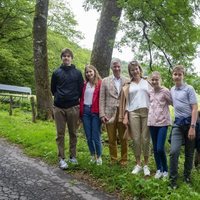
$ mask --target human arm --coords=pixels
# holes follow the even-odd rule
[[[79,78],[79,98],[81,98],[84,85],[84,82],[83,77],[80,71]]]
[[[164,95],[166,100],[169,105],[172,105],[172,97],[170,92],[169,89],[165,88]]]
[[[191,122],[190,128],[188,132],[188,137],[191,141],[192,140],[195,138],[195,128],[197,119],[198,111],[198,105],[196,104],[192,104],[191,107],[192,107]]]
[[[51,91],[53,95],[55,94],[56,90],[56,76],[54,71],[51,78]]]
[[[109,120],[108,119],[105,114],[106,104],[106,81],[104,78],[101,84],[100,90],[99,105],[99,115],[101,119],[102,122],[105,123]]]

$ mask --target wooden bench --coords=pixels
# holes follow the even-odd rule
[[[12,109],[15,107],[20,107],[15,103],[21,101],[25,98],[29,99],[28,98],[30,94],[31,96],[31,88],[27,87],[16,86],[12,85],[0,84],[0,101],[3,103],[9,103],[10,105],[10,107],[9,114],[12,115]]]

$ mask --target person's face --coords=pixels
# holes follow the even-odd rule
[[[140,68],[137,66],[131,66],[130,71],[131,77],[140,77],[141,73]]]
[[[89,81],[94,80],[95,74],[94,70],[90,69],[91,68],[86,68],[85,74],[87,78]]]
[[[66,53],[67,54],[63,54],[62,57],[62,61],[64,65],[70,66],[72,61],[72,58],[70,54]]]
[[[159,76],[157,75],[153,75],[151,79],[152,87],[153,85],[154,89],[156,89],[160,87],[161,85],[161,81]]]
[[[116,78],[120,78],[121,68],[120,63],[116,62],[114,64],[113,62],[112,68],[113,74]]]
[[[182,85],[184,77],[184,75],[182,71],[180,70],[176,70],[178,71],[174,71],[172,75],[173,80],[175,84],[175,85],[179,86]]]

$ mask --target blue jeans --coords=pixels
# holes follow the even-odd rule
[[[163,172],[166,171],[166,172],[168,171],[167,160],[165,150],[165,144],[167,133],[168,126],[159,127],[151,126],[149,127],[152,140],[154,153],[155,163],[156,161],[157,170],[159,170]]]
[[[84,129],[87,141],[87,142],[89,149],[91,155],[97,155],[97,157],[100,157],[102,153],[101,138],[101,121],[99,117],[99,114],[95,113],[91,113],[91,107],[86,105],[84,105],[83,116],[82,118],[83,124]]]
[[[173,129],[172,130],[171,142],[170,155],[170,178],[172,181],[176,181],[178,176],[178,161],[180,153],[180,149],[183,144],[185,145],[185,154],[184,173],[184,177],[188,178],[190,176],[193,165],[193,158],[195,146],[195,140],[190,140],[188,137],[188,133],[190,126],[191,125],[174,125]]]

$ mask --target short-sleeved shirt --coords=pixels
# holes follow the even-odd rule
[[[193,104],[197,104],[197,99],[196,94],[194,89],[191,85],[183,84],[183,85],[179,87],[173,86],[171,89],[171,94],[174,108],[175,112],[175,117],[179,118],[183,117],[186,118],[191,116],[192,110],[192,106]]]

